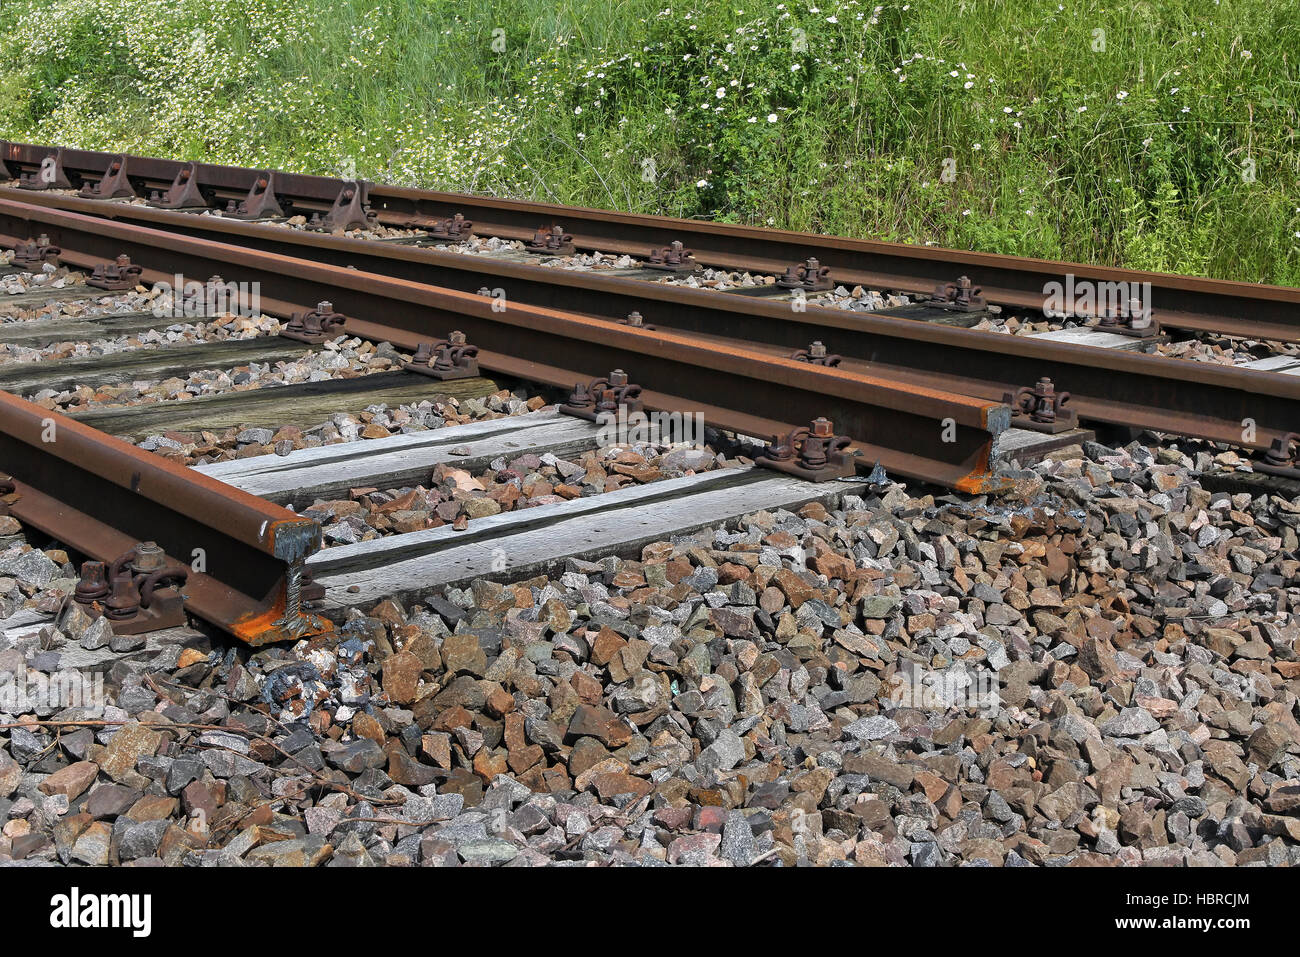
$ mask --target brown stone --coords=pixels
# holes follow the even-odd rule
[[[446,670],[449,675],[462,673],[482,677],[487,668],[486,655],[476,635],[469,632],[449,635],[443,641],[441,653]]]
[[[595,738],[607,747],[619,748],[631,738],[633,731],[614,713],[602,707],[582,704],[575,709],[567,730],[567,736],[574,739],[586,736]]]
[[[134,773],[138,758],[156,754],[163,739],[162,734],[142,724],[129,724],[123,726],[112,736],[99,763],[103,772],[116,782],[124,783],[124,778]]]
[[[785,596],[790,605],[796,609],[808,600],[821,597],[821,590],[817,587],[808,583],[796,573],[788,569],[782,568],[775,573],[773,580],[775,584]]]
[[[421,739],[421,751],[440,767],[449,770],[452,764],[450,741],[450,735],[444,732],[431,732],[423,735]]]
[[[46,795],[65,794],[71,802],[80,796],[94,781],[99,771],[99,765],[89,761],[81,761],[60,769],[49,776],[38,785],[40,791]]]
[[[408,705],[414,702],[417,694],[419,679],[424,666],[418,657],[408,651],[402,651],[387,658],[383,664],[382,680],[383,688],[393,702],[400,705]]]

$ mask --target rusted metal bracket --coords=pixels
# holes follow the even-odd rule
[[[846,451],[852,443],[849,437],[835,434],[833,424],[829,419],[819,417],[811,422],[809,427],[797,428],[782,436],[775,436],[767,449],[754,457],[755,465],[787,473],[815,483],[851,477],[856,474],[855,457]]]
[[[467,344],[465,334],[460,331],[452,331],[446,340],[428,341],[420,343],[411,361],[402,365],[405,370],[443,380],[450,380],[477,377],[479,373],[477,355],[478,347]]]
[[[294,313],[289,322],[280,332],[280,336],[314,344],[319,344],[337,336],[341,327],[346,320],[344,315],[334,310],[333,304],[328,301],[320,301],[315,309],[304,313]]]
[[[86,285],[110,291],[118,291],[132,289],[137,285],[143,270],[141,266],[132,264],[128,255],[118,255],[113,263],[100,263],[94,266],[90,275],[86,280]]]
[[[272,170],[260,174],[255,178],[246,198],[236,204],[232,199],[227,206],[226,215],[239,220],[254,220],[283,217],[285,214],[277,199],[274,186],[276,174]]]
[[[652,249],[642,264],[643,268],[661,271],[679,273],[698,272],[701,268],[694,258],[693,251],[684,247],[682,242],[675,240],[666,247]]]
[[[572,235],[565,233],[562,226],[553,226],[549,228],[539,227],[532,241],[526,244],[525,248],[528,252],[539,255],[549,255],[553,256],[572,255],[576,252]]]
[[[597,378],[586,384],[577,383],[567,402],[557,407],[558,412],[596,422],[603,415],[617,415],[621,406],[628,415],[642,410],[641,394],[643,390],[641,386],[629,383],[627,373],[620,369],[615,369],[605,378]]]
[[[790,355],[791,359],[825,367],[838,367],[842,361],[842,356],[835,354],[829,354],[825,344],[818,340],[811,343],[808,349],[797,350]]]
[[[1093,328],[1098,330],[1136,338],[1152,338],[1162,334],[1159,325],[1148,309],[1143,308],[1139,299],[1133,298],[1117,308],[1111,304],[1099,311],[1097,321]]]
[[[57,264],[58,260],[62,253],[62,248],[50,244],[49,237],[41,233],[36,240],[28,240],[15,246],[11,264],[16,267],[26,269],[30,271],[41,268],[45,263]]]
[[[961,276],[954,282],[944,283],[937,286],[931,297],[924,305],[957,312],[976,312],[984,310],[988,306],[982,294],[982,288],[974,285],[968,276]]]
[[[19,188],[30,190],[72,189],[73,185],[67,175],[63,162],[64,148],[60,147],[43,158],[38,169],[21,173],[19,179]]]
[[[811,257],[803,263],[789,266],[784,275],[776,280],[776,286],[786,289],[801,289],[805,291],[824,291],[833,288],[834,283],[831,277],[829,267],[821,265],[818,259]]]
[[[425,229],[430,238],[445,239],[451,241],[461,241],[469,239],[472,235],[473,221],[466,219],[462,213],[456,213],[452,217],[440,220]]]
[[[80,580],[73,597],[93,617],[105,616],[116,635],[137,635],[183,625],[186,621],[184,587],[189,575],[188,568],[169,561],[161,547],[151,541],[140,543],[120,556],[107,567],[103,561],[86,561],[82,566]]]
[[[313,214],[308,224],[309,228],[325,231],[357,229],[363,229],[371,225],[374,216],[366,200],[364,184],[349,180],[343,186],[330,211],[322,217],[319,213]]]
[[[1254,463],[1255,470],[1267,474],[1300,480],[1300,466],[1295,457],[1300,451],[1300,433],[1290,432],[1274,438],[1270,446],[1261,460]]]
[[[106,200],[136,196],[135,191],[128,178],[126,171],[128,158],[125,153],[114,159],[98,182],[94,184],[84,183],[79,193],[82,198]]]
[[[1043,376],[1034,387],[1021,387],[1014,393],[1006,393],[1002,401],[1012,408],[1012,426],[1052,434],[1071,430],[1078,427],[1077,412],[1072,408],[1065,408],[1070,399],[1070,392],[1057,392],[1051,379]]]
[[[654,331],[657,327],[651,324],[646,324],[641,313],[634,310],[624,318],[615,319],[616,324],[624,325],[648,331]]]
[[[160,195],[155,192],[148,201],[149,205],[165,209],[182,210],[207,208],[210,204],[198,186],[199,170],[199,163],[191,162],[186,166],[180,169],[165,194]]]

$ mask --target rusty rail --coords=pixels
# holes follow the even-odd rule
[[[1300,382],[1296,377],[979,331],[894,317],[888,311],[855,313],[809,305],[799,313],[788,304],[580,271],[553,269],[404,245],[385,244],[242,222],[56,196],[36,196],[40,204],[265,251],[468,292],[487,286],[502,288],[507,302],[553,308],[612,319],[639,311],[647,323],[718,342],[741,341],[753,352],[782,357],[819,339],[844,356],[841,370],[881,376],[915,386],[996,401],[1045,377],[1072,394],[1073,407],[1083,419],[1104,424],[1198,437],[1261,451],[1300,424]]]
[[[970,276],[989,303],[1040,311],[1048,300],[1047,284],[1060,283],[1125,284],[1125,288],[1150,283],[1152,316],[1162,327],[1277,341],[1300,341],[1300,289],[1084,265],[950,249],[883,242],[380,185],[356,181],[360,201],[384,223],[430,225],[463,213],[479,233],[530,241],[540,228],[562,227],[576,248],[643,257],[678,240],[688,245],[700,265],[782,274],[789,266],[815,256],[838,283],[925,294],[963,274]],[[125,159],[124,188],[145,197],[173,183],[184,167],[193,167],[204,187],[206,205],[219,205],[247,193],[255,177],[266,173],[254,170],[0,141],[0,174],[31,176],[57,158],[71,188],[103,181],[115,160]],[[303,212],[321,212],[349,185],[341,180],[276,172],[274,190],[284,204]],[[1094,305],[1080,304],[1081,315],[1097,315]]]
[[[889,472],[976,493],[1004,487],[990,472],[995,436],[1009,424],[1008,406],[880,376],[810,365],[730,344],[714,344],[695,337],[618,325],[571,313],[517,304],[498,312],[492,301],[480,296],[19,203],[0,201],[0,244],[14,246],[34,232],[46,234],[62,251],[62,260],[85,269],[123,253],[143,267],[142,282],[169,280],[177,273],[197,278],[219,273],[243,283],[260,283],[262,309],[284,317],[309,310],[326,298],[347,318],[342,331],[409,348],[460,329],[477,348],[480,368],[566,389],[621,367],[646,389],[642,397],[647,409],[700,413],[714,427],[763,438],[787,433],[823,416],[856,442],[868,467],[878,462]]]
[[[100,562],[111,563],[143,541],[158,542],[170,563],[189,570],[184,592],[187,610],[253,645],[327,632],[331,623],[302,610],[297,594],[306,557],[320,545],[320,528],[315,522],[5,392],[0,392],[0,464],[13,488],[2,499],[9,514]]]

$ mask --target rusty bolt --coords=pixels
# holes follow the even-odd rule
[[[611,387],[620,387],[628,384],[628,377],[627,373],[620,369],[616,369],[611,372],[608,380]]]
[[[465,345],[467,340],[466,335],[463,331],[458,330],[454,330],[448,334],[448,344],[455,346],[461,346]]]
[[[811,343],[808,351],[810,358],[825,358],[827,354],[827,349],[822,341],[817,340]]]
[[[811,422],[811,434],[819,438],[830,437],[834,436],[833,423],[829,420],[823,417],[819,417]]]
[[[166,564],[166,558],[162,548],[152,541],[147,541],[137,545],[135,549],[135,556],[132,566],[135,571],[147,573],[162,569]]]

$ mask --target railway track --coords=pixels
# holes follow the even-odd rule
[[[244,220],[296,213],[327,230],[365,224],[368,211],[379,224],[437,231],[471,229],[477,234],[528,242],[559,227],[559,245],[641,258],[680,241],[699,265],[777,275],[814,257],[840,284],[926,295],[966,274],[990,304],[1041,312],[1052,283],[1105,289],[1114,283],[1127,290],[1145,288],[1152,318],[1163,328],[1263,340],[1298,341],[1300,290],[1288,288],[898,244],[394,187],[378,184],[0,141],[5,171],[31,194],[77,188],[99,200],[142,197],[176,208],[220,210]],[[1071,303],[1080,317],[1101,318],[1107,310],[1103,296]]]
[[[59,263],[89,271],[115,262],[118,254],[155,265],[131,273],[131,283],[153,283],[223,272],[261,291],[260,308],[285,318],[310,314],[319,296],[329,296],[354,315],[329,331],[358,335],[416,353],[421,344],[463,329],[477,346],[476,370],[566,390],[600,377],[600,370],[636,369],[661,387],[639,391],[637,407],[700,418],[711,426],[746,435],[780,436],[827,415],[867,465],[977,492],[1003,487],[989,471],[996,437],[1007,426],[1009,411],[999,404],[690,338],[615,325],[575,314],[519,305],[499,314],[483,297],[65,213],[0,201],[0,242],[17,248],[33,227],[57,239]],[[10,513],[100,562],[113,563],[124,540],[100,538],[86,530],[117,524],[127,538],[156,542],[173,566],[195,550],[222,557],[208,568],[240,567],[228,548],[209,547],[185,521],[160,521],[151,511],[156,490],[133,469],[65,471],[66,458],[53,462],[29,426],[36,421],[62,435],[65,417],[13,399],[28,425],[12,429],[7,461],[15,484]],[[329,624],[301,608],[301,578],[320,527],[268,506],[254,544],[279,561],[280,576],[245,586],[244,594],[261,603],[255,616],[191,603],[190,610],[253,643],[320,631]],[[272,358],[277,348],[255,341],[154,349],[117,356],[113,365],[91,359],[50,373],[25,365],[1,374],[16,391],[74,386],[90,375],[100,384],[142,376],[167,377],[207,363]],[[711,476],[700,491],[713,518],[830,495],[810,479],[831,478],[830,470],[782,478],[747,475],[729,484]],[[648,534],[666,531],[648,518],[675,489],[666,485],[647,501],[636,495],[609,496],[605,508],[628,507],[621,521],[642,523]],[[129,445],[68,421],[108,459],[143,455]],[[458,385],[404,372],[411,399]],[[441,544],[399,536],[383,554],[429,554]],[[88,413],[83,420],[120,433],[134,428],[109,409]],[[304,531],[293,549],[275,543],[267,531],[296,520]],[[81,509],[59,512],[38,499],[37,488],[57,488],[60,501],[81,503]],[[382,462],[352,474],[352,486],[377,481],[390,467]],[[339,608],[372,598],[373,592],[339,579],[337,587],[359,597],[334,602]],[[223,509],[196,507],[184,512],[188,518],[207,515],[216,529],[226,525]],[[601,547],[634,548],[637,541],[621,531]],[[126,488],[139,516],[128,516],[116,498]],[[594,448],[599,428],[583,423],[583,443]],[[899,422],[914,435],[906,445],[896,441]],[[831,466],[844,455],[828,434]],[[521,562],[541,561],[533,552],[515,548]],[[853,462],[847,458],[834,476],[853,475]],[[493,567],[462,563],[469,572],[491,571]],[[526,525],[534,526],[546,516],[529,514]],[[188,415],[203,399],[179,407]],[[483,551],[493,563],[498,544]],[[701,522],[698,509],[684,528]],[[285,350],[303,345],[284,339]],[[804,459],[791,458],[797,474]]]
[[[401,193],[413,206],[396,212],[367,184],[7,144],[2,155],[20,188],[0,188],[0,243],[21,251],[28,265],[58,262],[133,287],[214,275],[259,292],[259,309],[288,323],[285,334],[316,347],[343,333],[405,351],[403,368],[431,373],[434,350],[458,344],[464,367],[442,369],[454,381],[484,373],[562,390],[578,384],[570,401],[588,416],[599,393],[634,396],[628,409],[702,420],[731,435],[762,437],[793,480],[757,480],[755,495],[706,475],[692,522],[709,511],[733,519],[727,500],[752,511],[769,493],[777,505],[814,495],[813,482],[871,469],[977,494],[1009,488],[995,473],[1000,440],[1015,423],[1018,455],[1078,440],[1088,423],[1182,435],[1269,453],[1264,467],[1288,473],[1300,401],[1300,378],[1279,373],[1179,362],[1137,351],[993,334],[968,327],[991,312],[970,288],[952,287],[950,302],[895,296],[869,312],[818,305],[826,278],[809,262],[799,282],[764,281],[722,292],[690,286],[700,263],[678,246],[602,271],[539,266],[536,252],[480,255],[431,247],[441,223],[444,244],[469,237],[419,205],[411,190]],[[274,512],[251,544],[277,559],[255,582],[238,582],[239,613],[200,603],[190,609],[246,640],[269,641],[330,627],[300,602],[303,574],[339,568],[321,601],[336,611],[398,588],[384,570],[404,565],[407,578],[448,584],[495,571],[501,549],[536,569],[562,556],[536,542],[578,514],[508,516],[468,537],[435,528],[312,558],[321,529],[307,521],[293,546],[275,544],[264,529],[295,521],[296,511]],[[160,379],[204,366],[278,360],[285,348],[257,339],[219,346],[213,343],[119,356],[110,369],[95,357],[63,363],[54,376],[39,367],[0,372],[0,387],[73,391],[89,376],[103,387],[146,371]],[[96,507],[60,518],[34,494],[17,491],[10,512],[99,561],[112,562],[124,541],[82,537],[62,523],[110,526],[122,482],[96,475],[92,468],[59,485],[62,498]],[[351,488],[374,485],[394,464],[378,447],[341,465],[313,449],[291,451],[271,469],[282,484],[266,486],[262,469],[226,463],[199,467],[272,497],[311,486],[312,469],[342,470]],[[123,534],[157,542],[170,561],[207,548],[183,522],[149,533],[148,506]],[[29,424],[11,453],[16,490],[44,486],[58,466],[31,452]],[[649,519],[675,491],[671,486],[601,503],[662,536],[666,529]],[[703,262],[775,272],[786,235],[769,235],[763,256],[757,233],[732,261],[705,253]],[[572,246],[643,250],[641,223],[609,215],[601,222],[630,227],[623,247],[593,227]],[[442,445],[418,442],[391,452],[420,471],[447,463]],[[414,233],[397,242],[350,238],[349,230],[399,218]],[[142,434],[142,418],[106,410],[88,412],[82,419],[119,434]],[[911,287],[837,263],[830,268],[838,281],[868,281],[888,293]],[[170,206],[227,206],[221,216],[157,209],[133,200],[142,194]],[[320,230],[251,221],[287,212],[320,224]],[[600,538],[601,548],[631,550],[644,540],[619,534]],[[422,394],[397,381],[415,378],[404,371],[389,383],[398,399]],[[140,455],[104,437],[103,455]],[[807,447],[831,453],[804,455],[796,430],[809,427]],[[487,232],[509,241],[512,229],[489,221]],[[583,428],[580,446],[595,446],[597,428]],[[575,426],[546,422],[571,442]],[[1220,315],[1219,330],[1237,321]]]
[[[572,860],[798,861],[1048,863],[1293,861],[1295,748],[1273,735],[1293,725],[1300,492],[1292,452],[1300,407],[1300,358],[1277,342],[1232,366],[1181,361],[1161,351],[1179,332],[1286,340],[1287,291],[1219,289],[1196,310],[1155,311],[1162,329],[1048,328],[1015,335],[988,331],[1014,310],[1039,311],[1026,290],[1047,272],[991,256],[975,285],[928,295],[939,278],[983,268],[984,258],[565,209],[525,229],[549,207],[415,193],[319,178],[163,161],[6,145],[7,172],[56,189],[0,188],[0,247],[19,257],[0,271],[0,584],[0,666],[108,672],[127,721],[106,746],[74,727],[82,712],[48,706],[14,722],[9,750],[43,777],[41,794],[107,776],[50,834],[16,821],[0,839],[0,859],[262,863]],[[134,820],[121,791],[171,794],[167,823]],[[816,239],[830,249],[831,289],[816,268],[778,283]],[[562,215],[576,251],[520,248]],[[1169,435],[1162,448],[1089,441],[1104,431]],[[477,238],[436,234],[460,198]],[[697,263],[674,266],[669,237],[687,236]],[[1230,813],[1244,793],[1260,800],[1248,827]],[[173,189],[203,210],[153,209]],[[927,814],[939,839],[914,840]],[[0,751],[0,785],[14,778]]]

